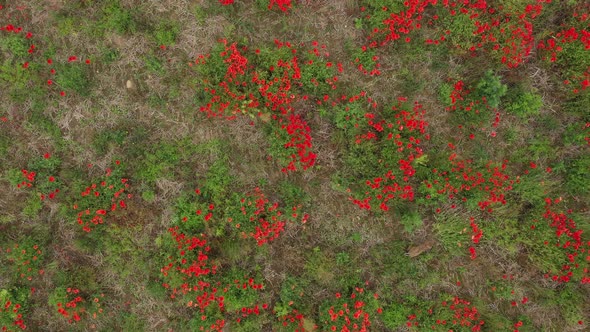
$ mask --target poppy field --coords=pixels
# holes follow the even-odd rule
[[[588,331],[590,322],[590,3],[577,0],[158,0],[0,1],[0,327],[2,331],[544,331]]]

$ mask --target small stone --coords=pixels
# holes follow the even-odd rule
[[[130,80],[127,80],[126,83],[126,88],[129,89],[133,89],[135,88],[135,84]]]

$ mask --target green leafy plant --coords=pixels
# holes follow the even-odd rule
[[[327,329],[336,330],[347,330],[351,328],[354,330],[363,330],[372,327],[372,317],[380,315],[383,310],[381,307],[378,294],[370,294],[368,290],[360,287],[356,287],[348,293],[336,293],[334,298],[325,301],[320,308],[320,319],[322,323]]]
[[[234,180],[230,172],[230,169],[228,163],[223,157],[215,161],[208,169],[205,182],[202,188],[204,197],[211,200],[214,204],[221,204],[226,201],[228,191]]]
[[[453,105],[453,101],[450,96],[451,96],[453,91],[453,87],[449,84],[448,83],[444,83],[439,86],[438,94],[438,98],[441,103],[446,107],[449,107]]]
[[[58,86],[63,90],[67,91],[74,92],[83,97],[88,97],[91,93],[91,89],[92,85],[88,68],[85,64],[77,63],[70,63],[66,64],[61,64],[57,70],[55,81]]]
[[[154,30],[154,39],[157,45],[162,46],[160,45],[167,46],[174,45],[179,34],[180,28],[178,24],[172,21],[163,21],[158,23]]]
[[[8,57],[7,60],[11,58],[25,58],[28,54],[29,44],[27,40],[22,35],[12,34],[0,34],[0,51],[6,52],[12,56]]]
[[[533,92],[529,92],[517,89],[510,89],[506,97],[507,101],[504,107],[507,112],[516,115],[520,117],[525,117],[538,114],[540,110],[543,105],[542,97],[537,94]]]
[[[278,190],[285,207],[286,206],[290,206],[293,207],[306,205],[311,202],[311,197],[303,188],[296,184],[290,181],[283,181],[279,183]]]
[[[392,303],[392,304],[385,306],[383,310],[383,313],[380,319],[386,327],[393,330],[401,327],[405,325],[407,318],[411,313],[411,309],[399,303]]]
[[[409,233],[411,233],[420,228],[423,224],[422,218],[419,213],[415,211],[412,211],[407,213],[403,213],[400,221],[403,226],[405,231]]]
[[[126,129],[113,129],[111,130],[102,130],[95,134],[92,143],[92,145],[98,154],[105,154],[110,148],[120,146],[122,145],[129,133]]]
[[[26,283],[31,281],[39,276],[44,274],[43,263],[45,255],[43,248],[32,238],[28,237],[21,240],[16,243],[12,243],[1,249],[4,255],[0,259],[10,271],[8,274],[20,283]]]
[[[471,244],[470,235],[467,231],[465,223],[452,216],[440,216],[434,226],[439,238],[441,245],[452,255],[465,255],[467,252],[467,247]]]
[[[133,196],[127,192],[129,186],[128,179],[123,177],[122,178],[123,168],[117,160],[114,168],[107,168],[105,174],[92,182],[90,185],[79,184],[74,188],[79,190],[79,199],[73,204],[72,208],[75,212],[75,221],[81,226],[83,231],[89,233],[96,227],[105,223],[109,216],[127,208],[126,200]]]
[[[122,7],[118,0],[108,0],[104,8],[102,9],[103,15],[102,19],[100,22],[100,26],[104,29],[108,31],[113,31],[121,34],[135,32],[137,25],[130,10]]]
[[[21,299],[15,299],[9,290],[5,289],[0,289],[0,328],[4,331],[8,331],[16,327],[21,330],[25,330],[27,326],[22,312],[26,309],[22,304],[18,302]]]
[[[72,288],[58,287],[50,294],[48,302],[51,307],[66,320],[71,324],[74,324],[84,320],[94,320],[103,312],[100,301],[103,295],[94,296],[76,288]]]
[[[566,187],[569,192],[575,195],[587,196],[590,191],[590,183],[588,180],[588,175],[590,171],[590,156],[584,155],[574,159],[568,161],[566,165],[567,170],[566,175]]]
[[[0,64],[0,87],[2,85],[15,102],[23,102],[37,90],[35,89],[31,89],[30,86],[33,76],[31,70],[27,70],[22,67],[22,65],[8,59],[5,59],[3,63]]]
[[[476,95],[486,99],[488,105],[493,108],[497,108],[500,104],[501,98],[506,94],[507,90],[507,86],[501,82],[501,78],[495,74],[492,70],[488,70],[479,81],[476,86],[475,91]]]
[[[144,58],[144,62],[147,69],[152,72],[158,74],[162,75],[165,71],[165,69],[162,60],[158,57],[156,55],[150,54],[151,55],[146,55]]]

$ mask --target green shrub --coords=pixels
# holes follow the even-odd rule
[[[497,108],[500,104],[501,98],[506,94],[507,90],[507,86],[501,83],[501,78],[494,74],[493,70],[487,70],[476,86],[475,92],[477,96],[478,96],[486,99],[489,106],[493,108]]]
[[[230,233],[226,236],[219,236],[220,243],[219,244],[221,257],[232,265],[243,264],[245,257],[252,257],[253,252],[256,248],[256,244],[249,239],[245,239],[237,236],[239,234],[233,234]]]
[[[507,102],[504,107],[507,112],[521,117],[525,117],[538,114],[540,110],[543,105],[542,97],[534,92],[525,92],[518,89],[511,89],[507,96]]]
[[[108,266],[117,267],[116,272],[121,279],[125,279],[142,268],[143,259],[149,259],[148,254],[142,250],[137,250],[140,240],[137,235],[141,232],[141,226],[131,225],[124,225],[112,224],[112,226],[104,229],[104,234],[100,234],[98,245],[93,246],[104,254],[106,262]],[[99,231],[97,234],[91,233],[90,236],[98,235]]]
[[[4,179],[8,180],[11,186],[15,187],[20,183],[23,181],[23,175],[21,171],[21,170],[15,168],[11,168],[6,170],[5,169],[3,176]]]
[[[379,146],[372,142],[364,142],[361,144],[352,144],[344,157],[344,161],[347,168],[346,173],[351,179],[356,179],[352,182],[358,182],[358,178],[371,178],[381,176],[380,170],[376,167],[372,167],[373,172],[370,174],[367,173],[367,165],[380,165],[379,161],[380,153]]]

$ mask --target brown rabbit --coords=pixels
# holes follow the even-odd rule
[[[429,239],[424,242],[420,244],[414,246],[410,246],[407,251],[406,256],[408,256],[411,258],[415,257],[429,250],[433,247],[436,242],[433,239]]]

